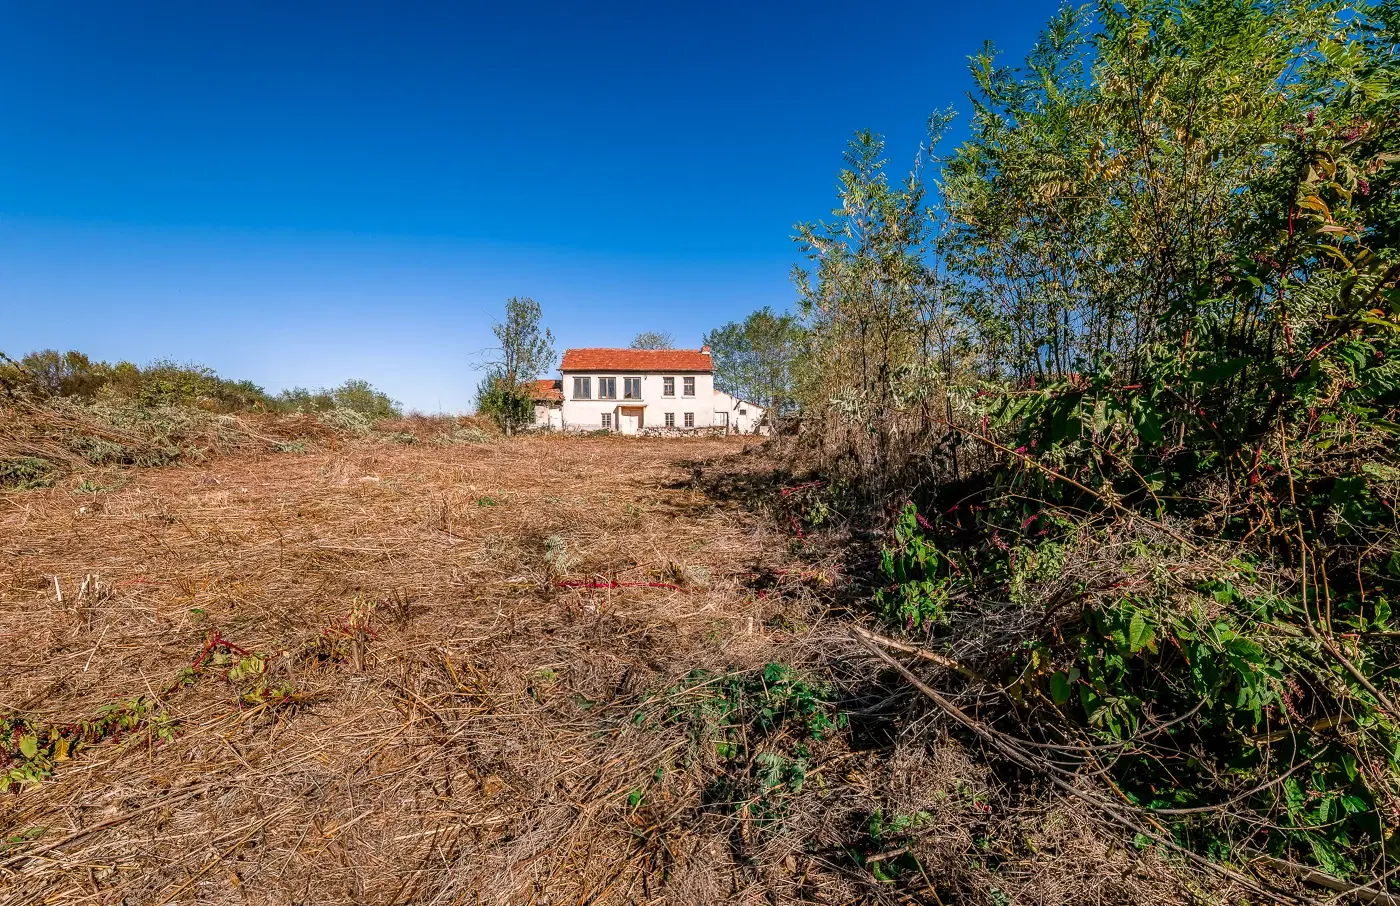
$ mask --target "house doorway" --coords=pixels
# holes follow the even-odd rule
[[[643,407],[620,407],[618,423],[619,431],[625,434],[635,434],[644,425]]]
[[[714,425],[727,435],[728,432],[728,419],[729,413],[726,411],[716,411],[715,416]]]

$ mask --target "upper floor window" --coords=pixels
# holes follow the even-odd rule
[[[578,399],[591,399],[591,379],[587,377],[575,377],[573,380],[573,398]]]
[[[626,377],[624,380],[624,398],[629,399],[642,399],[642,379],[639,377]]]
[[[675,397],[675,378],[671,376],[663,377],[663,396],[668,397]]]
[[[693,377],[685,377],[683,380],[683,394],[687,397],[694,397],[696,394],[696,379]]]
[[[616,378],[612,377],[598,377],[598,399],[617,399]]]

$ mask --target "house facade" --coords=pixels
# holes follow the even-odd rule
[[[768,434],[767,424],[764,420],[765,409],[719,390],[714,390],[715,425],[725,424],[729,429],[729,433],[746,434]]]
[[[562,413],[563,396],[561,380],[555,379],[538,379],[531,384],[531,393],[534,416],[534,426],[558,431],[563,428]]]
[[[605,430],[628,434],[668,434],[673,433],[752,430],[763,413],[759,409],[715,390],[710,349],[704,346],[699,350],[652,350],[588,348],[566,350],[561,364],[561,380],[536,382],[536,426],[577,431]],[[550,394],[550,390],[559,393],[556,425]]]

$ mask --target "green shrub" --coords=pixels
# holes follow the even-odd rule
[[[336,408],[318,413],[317,417],[323,424],[336,430],[344,431],[359,436],[368,436],[373,431],[373,424],[370,417],[354,409],[342,408]]]
[[[0,460],[0,487],[7,487],[20,490],[50,487],[54,482],[57,470],[54,464],[46,460],[33,457],[20,457]]]
[[[846,726],[846,716],[835,707],[833,687],[786,665],[773,663],[757,671],[720,675],[697,669],[678,684],[653,696],[654,705],[639,712],[638,725],[682,726],[687,730],[691,745],[689,760],[714,766],[714,776],[705,797],[709,806],[750,819],[762,827],[782,821],[787,797],[803,790],[812,756],[810,745],[833,737]]]

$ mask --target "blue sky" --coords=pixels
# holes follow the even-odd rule
[[[0,349],[15,356],[37,348],[77,348],[104,359],[198,361],[274,390],[365,377],[408,405],[426,411],[469,409],[492,318],[511,294],[539,300],[559,346],[624,345],[640,330],[666,330],[693,347],[705,331],[764,305],[791,305],[792,224],[827,215],[845,140],[859,127],[884,132],[896,165],[912,160],[930,112],[952,105],[966,114],[966,58],[990,38],[1017,62],[1056,7],[1053,2],[740,4],[167,2],[37,3],[0,0]]]

